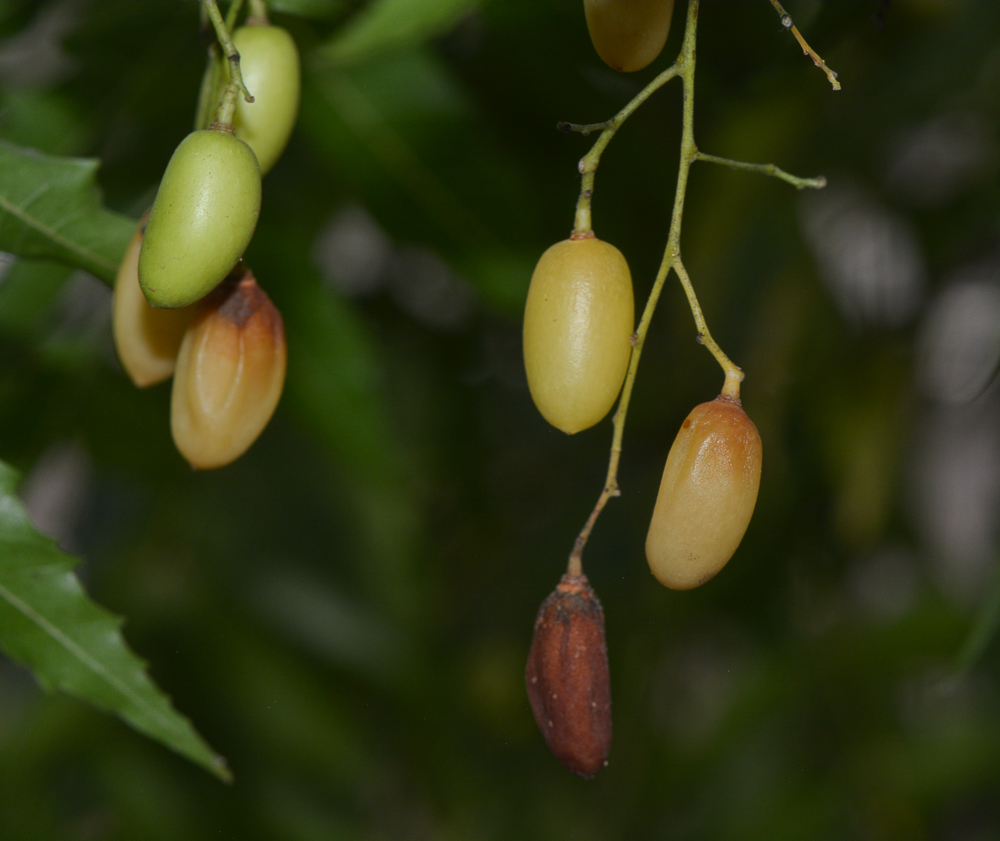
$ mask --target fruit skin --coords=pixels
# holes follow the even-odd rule
[[[139,224],[128,245],[116,277],[112,303],[112,333],[117,354],[123,368],[135,385],[141,388],[155,384],[167,379],[173,374],[176,358],[183,336],[194,314],[192,306],[179,309],[155,309],[150,306],[142,292],[138,279],[138,266],[139,252],[148,215],[148,211]]]
[[[542,604],[537,617],[525,674],[528,695],[535,718],[550,750],[566,768],[586,778],[592,777],[607,763],[611,742],[611,705],[609,676],[602,607],[584,575],[565,574],[557,587]]]
[[[186,306],[200,299],[221,282],[241,257],[252,237],[260,211],[261,189],[260,174],[256,159],[250,147],[227,132],[209,129],[192,132],[178,146],[168,164],[155,199],[140,251],[138,271],[143,291],[151,306],[173,308]]]
[[[721,396],[713,401],[696,406],[684,422],[668,454],[646,542],[646,556],[653,574],[664,586],[680,590],[696,587],[711,579],[729,560],[737,548],[750,521],[758,493],[761,469],[762,447],[757,429],[734,398]]]
[[[300,63],[298,51],[293,39],[287,31],[278,26],[242,26],[233,33],[233,42],[241,57],[241,71],[245,84],[256,101],[249,103],[239,96],[233,125],[236,137],[246,142],[253,150],[258,160],[262,177],[270,170],[280,157],[286,146],[296,121],[300,97]]]
[[[525,308],[523,332],[524,359],[530,392],[538,409],[548,422],[570,435],[599,423],[611,408],[621,388],[629,362],[634,321],[634,302],[631,277],[625,257],[613,246],[594,237],[559,241],[541,256],[531,280]]]
[[[631,72],[643,69],[656,59],[664,45],[670,29],[674,0],[584,0],[585,15],[592,42],[600,57],[611,67],[621,72]]]
[[[246,451],[261,433],[273,414],[281,394],[285,377],[287,352],[281,315],[247,269],[240,269],[201,302],[198,313],[184,337],[178,356],[171,399],[171,429],[176,447],[195,469],[212,469],[230,463]]]

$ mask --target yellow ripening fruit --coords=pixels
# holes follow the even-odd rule
[[[169,162],[158,189],[141,247],[138,268],[140,284],[149,303],[155,307],[183,307],[198,301],[223,280],[242,256],[254,233],[260,209],[261,181],[257,161],[249,146],[226,131],[209,129],[191,132],[178,146]]]
[[[289,139],[297,117],[300,97],[300,62],[295,42],[287,31],[279,27],[254,25],[241,27],[234,32],[233,41],[241,58],[240,65],[244,82],[254,98],[254,103],[247,103],[242,96],[238,97],[236,111],[233,123],[236,137],[246,142],[253,150],[257,157],[262,175],[266,174],[281,156]]]
[[[245,452],[262,432],[276,409],[283,387],[286,368],[286,344],[283,323],[279,312],[248,270],[236,272],[200,303],[198,314],[185,335],[178,354],[171,401],[171,428],[176,447],[195,469],[210,469],[228,464]]]
[[[680,590],[696,587],[711,579],[729,560],[737,548],[748,526],[757,499],[761,469],[762,448],[758,431],[735,398],[721,396],[715,400],[696,406],[684,422],[668,454],[646,542],[647,560],[654,575],[665,586]]]
[[[116,277],[112,305],[112,330],[115,348],[121,365],[135,385],[141,388],[155,384],[167,379],[172,375],[177,354],[184,334],[193,316],[193,308],[167,309],[155,309],[149,305],[139,285],[138,274],[139,252],[148,215],[148,211],[139,224],[127,248]]]
[[[584,0],[585,13],[589,32],[596,51],[609,66],[621,72],[629,72],[641,70],[655,60],[665,44],[670,28],[674,0]]]
[[[524,358],[530,392],[538,409],[549,423],[570,435],[598,423],[611,408],[621,388],[629,362],[634,321],[634,303],[631,277],[625,257],[613,246],[594,237],[562,241],[550,247],[540,258],[531,280],[525,308],[523,331]]]

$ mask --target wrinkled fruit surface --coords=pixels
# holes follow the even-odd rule
[[[589,32],[596,51],[609,66],[621,72],[639,71],[649,65],[660,53],[668,36],[674,4],[674,0],[584,0],[585,13]]]
[[[611,741],[611,710],[610,687],[602,608],[585,575],[566,575],[542,604],[536,619],[534,633],[526,668],[526,685],[534,716],[550,750],[567,769],[587,778],[594,776],[607,762]]]
[[[757,497],[761,471],[762,447],[757,429],[736,400],[721,396],[715,400],[695,407],[684,422],[668,454],[646,542],[646,554],[652,572],[661,583],[673,589],[690,589],[708,581],[728,562],[738,546],[750,521]]]
[[[224,131],[204,130],[190,133],[176,149],[163,176],[148,222],[139,257],[139,281],[149,303],[155,307],[181,307],[196,302],[222,281],[239,260],[251,239],[258,219],[261,196],[260,172],[254,154],[248,145]]]
[[[278,403],[284,383],[286,366],[286,343],[281,315],[248,271],[241,275],[236,273],[200,303],[198,313],[184,337],[177,359],[171,402],[171,429],[176,446],[188,462],[197,469],[216,468],[229,463],[246,451],[265,428]]]
[[[610,410],[622,386],[631,353],[630,339],[634,322],[634,301],[630,272],[624,257],[614,246],[595,238],[562,241],[549,248],[541,257],[532,276],[525,308],[523,331],[524,359],[530,392],[538,409],[548,422],[570,435],[597,424]]]
[[[300,62],[295,42],[286,30],[273,26],[244,26],[234,32],[233,41],[241,57],[241,71],[245,84],[256,101],[249,103],[239,96],[233,124],[236,137],[246,142],[255,153],[262,175],[267,173],[277,161],[286,147],[297,117],[300,95]]]
[[[116,351],[123,368],[136,386],[146,387],[168,379],[173,373],[176,357],[184,334],[193,316],[193,308],[169,309],[155,309],[150,306],[142,292],[138,279],[138,260],[147,214],[139,224],[127,248],[116,277],[112,307],[112,331]]]

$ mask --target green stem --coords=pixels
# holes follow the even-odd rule
[[[224,89],[212,123],[209,128],[213,130],[224,131],[232,134],[234,130],[232,125],[235,114],[239,92],[238,88],[234,82],[229,82]]]
[[[617,131],[629,116],[651,95],[668,81],[680,74],[679,60],[656,77],[612,119],[603,123],[588,125],[578,125],[567,123],[559,123],[557,127],[563,131],[580,133],[586,136],[593,131],[601,130],[601,135],[587,154],[580,160],[579,169],[582,176],[581,190],[577,205],[573,233],[571,238],[578,239],[592,236],[591,203],[595,175],[602,153]]]
[[[239,12],[243,4],[243,0],[233,0],[227,12],[225,20],[226,29],[230,32],[232,32],[237,20]]]
[[[216,0],[200,0],[207,11],[216,33],[217,38],[228,60],[230,68],[230,77],[242,93],[246,102],[251,103],[255,100],[244,84],[240,68],[240,56],[234,45],[228,28],[220,13]]]
[[[266,26],[270,24],[265,0],[249,0],[250,8],[247,21],[247,25],[254,26]]]
[[[754,172],[778,178],[801,190],[806,188],[819,189],[826,187],[827,181],[823,175],[813,178],[801,178],[786,172],[772,164],[758,164],[748,163],[706,154],[698,150],[695,160],[718,164],[734,170],[740,170]]]
[[[841,86],[837,78],[838,74],[828,67],[823,59],[808,44],[794,23],[791,17],[785,10],[779,0],[769,0],[781,18],[782,25],[791,32],[798,42],[805,55],[809,55],[813,60],[815,65],[821,69],[826,75],[834,90],[840,90]]]

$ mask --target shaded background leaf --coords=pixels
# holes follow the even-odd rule
[[[479,0],[371,0],[316,54],[316,60],[342,65],[371,57],[379,53],[416,44],[443,33],[452,27],[458,18],[476,8]]]

